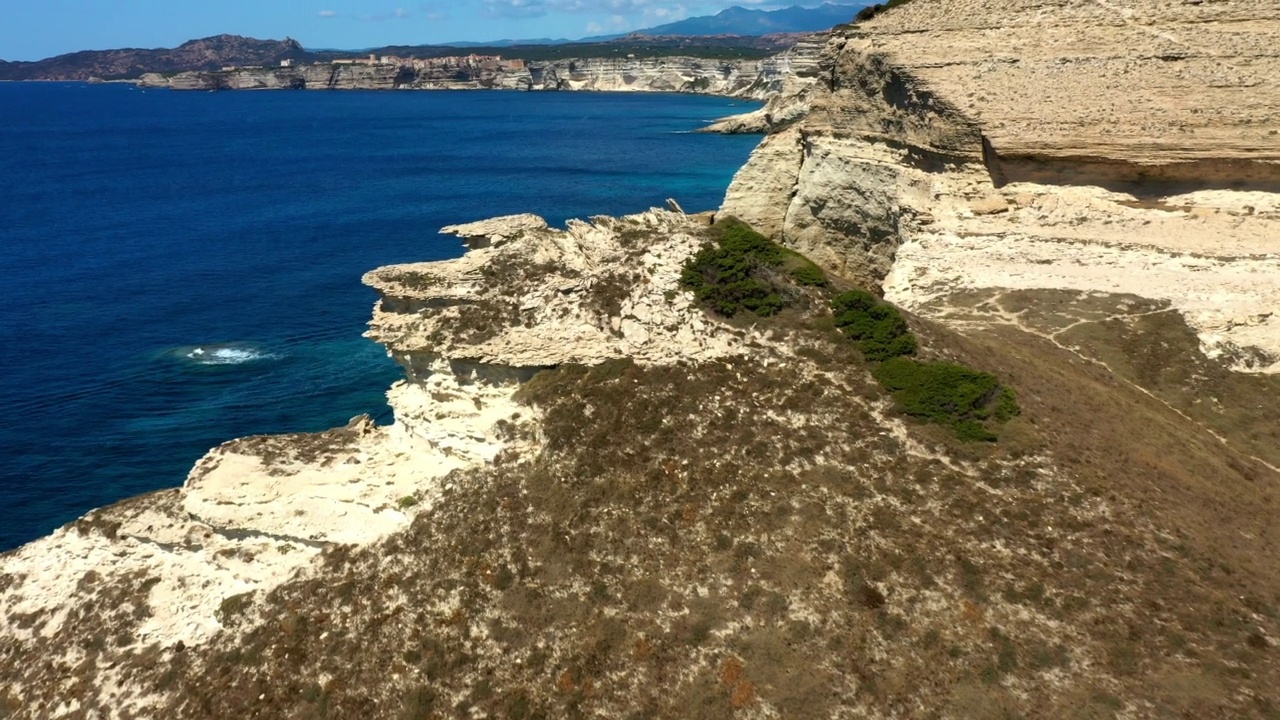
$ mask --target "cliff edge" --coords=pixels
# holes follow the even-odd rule
[[[1280,60],[1271,49],[1280,35],[1280,8],[1262,0],[1234,2],[1053,2],[1034,0],[974,0],[960,3],[914,0],[859,24],[837,28],[814,74],[820,81],[804,88],[802,119],[777,127],[740,172],[726,196],[723,213],[744,218],[841,273],[882,284],[893,301],[937,317],[949,312],[946,298],[966,289],[1059,290],[1138,296],[1169,305],[1195,329],[1205,352],[1241,370],[1280,371],[1280,286],[1277,281],[1280,168]]]

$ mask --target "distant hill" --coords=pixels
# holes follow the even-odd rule
[[[629,35],[606,41],[545,44],[535,41],[522,41],[515,45],[494,44],[391,46],[353,51],[327,50],[307,51],[296,40],[260,40],[231,35],[223,35],[190,41],[174,49],[125,49],[76,52],[34,62],[0,62],[0,81],[44,80],[49,81],[81,81],[97,78],[108,80],[137,78],[147,72],[168,73],[217,70],[226,66],[274,66],[287,58],[299,63],[325,62],[340,58],[361,57],[370,54],[425,58],[472,54],[495,55],[532,61],[544,61],[573,58],[623,57],[630,55],[651,57],[679,55],[718,59],[762,58],[788,48],[795,43],[797,35],[775,34],[758,36],[723,35],[718,37]]]
[[[505,39],[479,42],[475,41],[452,41],[441,44],[444,46],[460,48],[493,47],[505,47],[535,45],[554,45],[580,42],[564,38],[553,39],[549,38],[533,38],[529,39]]]
[[[631,34],[696,36],[703,35],[762,35],[776,33],[816,32],[829,29],[835,25],[850,22],[867,4],[839,5],[827,3],[815,8],[805,8],[797,6],[771,11],[746,9],[738,6],[728,8],[713,16],[696,17],[637,31]]]
[[[176,48],[92,50],[79,51],[37,61],[0,61],[0,81],[47,80],[134,79],[148,72],[168,73],[217,70],[223,67],[275,65],[287,59],[297,62],[329,61],[341,57],[354,57],[370,53],[428,58],[459,54],[495,54],[529,60],[543,60],[570,57],[605,57],[635,53],[657,55],[685,54],[704,57],[762,57],[795,44],[793,34],[817,32],[851,21],[867,4],[839,5],[828,3],[816,8],[793,7],[771,11],[754,10],[733,6],[713,16],[695,17],[622,35],[597,36],[577,41],[547,38],[477,42],[457,42],[439,45],[393,46],[355,51],[326,50],[308,51],[294,39],[264,40],[225,34],[189,41]]]
[[[189,70],[215,70],[227,65],[274,65],[285,59],[306,60],[310,56],[297,41],[289,38],[282,40],[260,40],[225,34],[189,41],[174,49],[140,49],[132,48],[98,51],[81,51],[32,62],[0,62],[0,80],[87,80],[91,78],[116,79],[137,77],[145,72],[177,72]]]

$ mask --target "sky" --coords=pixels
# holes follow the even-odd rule
[[[793,5],[816,6],[822,1],[724,0],[149,0],[0,0],[0,60],[35,60],[69,52],[94,49],[173,47],[191,39],[226,33],[265,39],[294,38],[310,49],[357,49],[387,45],[437,44],[452,41],[486,41],[504,39],[569,38],[618,33],[717,12],[732,5],[768,9]]]

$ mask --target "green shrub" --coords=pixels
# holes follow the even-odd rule
[[[693,291],[697,300],[715,313],[729,318],[744,310],[763,317],[774,315],[786,305],[777,282],[780,274],[803,286],[826,286],[827,280],[821,269],[802,256],[778,245],[740,221],[729,220],[717,225],[718,242],[709,244],[698,252],[685,266],[681,280],[682,287]]]
[[[790,266],[789,275],[798,285],[813,287],[825,287],[828,283],[825,273],[813,262],[794,252],[788,250],[784,251],[791,256],[787,261]]]
[[[872,361],[882,361],[901,356],[915,354],[918,343],[903,318],[895,307],[880,300],[870,293],[862,290],[852,290],[836,296],[831,303],[836,325],[848,337],[853,341],[866,359]]]
[[[997,421],[1002,423],[1008,421],[1021,414],[1021,409],[1017,402],[1016,397],[1012,389],[1006,386],[1002,386],[994,409],[991,416]]]
[[[831,302],[835,325],[854,343],[866,360],[880,364],[873,371],[873,375],[893,396],[902,412],[922,420],[950,426],[962,441],[994,442],[998,437],[984,424],[990,419],[1002,424],[1021,413],[1011,389],[1002,386],[993,375],[952,363],[938,362],[921,362],[907,357],[916,353],[918,344],[908,325],[894,306],[863,290],[854,290],[837,295]]]
[[[219,622],[225,625],[244,612],[251,604],[254,593],[252,591],[230,596],[226,598],[221,602],[215,615]]]
[[[943,362],[922,362],[898,356],[881,364],[872,372],[876,378],[893,395],[903,413],[923,420],[952,426],[959,438],[966,441],[993,441],[997,438],[982,422],[991,419],[1002,422],[1020,413],[1012,392],[1001,386],[993,375],[955,364]]]
[[[982,423],[972,420],[960,420],[951,424],[959,440],[966,442],[994,442],[998,440],[998,436],[986,428]]]

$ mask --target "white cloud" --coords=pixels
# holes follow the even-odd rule
[[[319,17],[327,19],[345,17],[367,22],[379,22],[391,20],[404,20],[413,17],[414,13],[411,9],[400,7],[393,10],[370,14],[350,15],[344,15],[334,10],[323,10],[318,13]]]
[[[427,2],[421,2],[418,8],[427,19],[434,22],[439,22],[449,19],[448,5],[438,0],[432,0]]]
[[[370,14],[359,15],[358,19],[362,21],[371,22],[381,22],[391,20],[403,20],[412,17],[412,11],[402,8],[398,8],[393,11]]]

